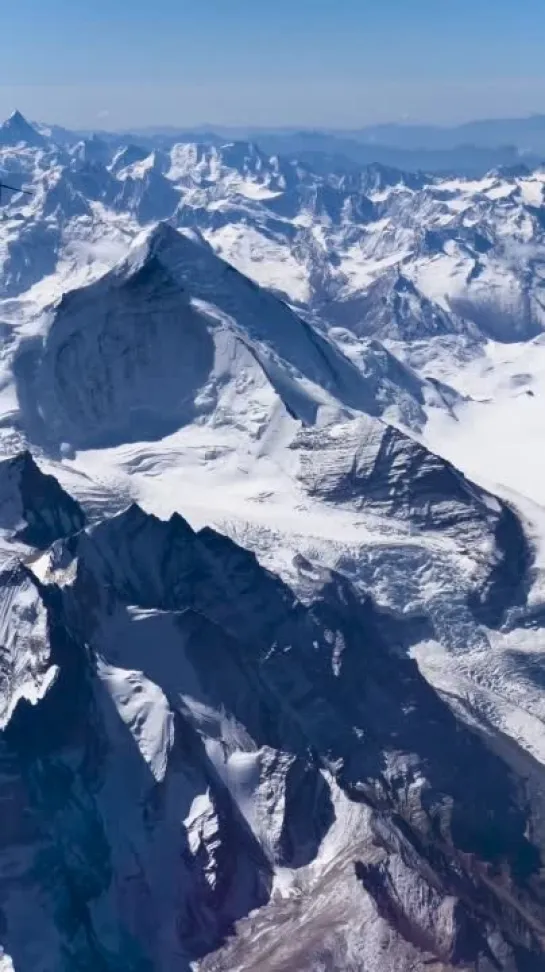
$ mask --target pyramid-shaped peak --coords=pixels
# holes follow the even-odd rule
[[[159,264],[171,277],[179,282],[192,280],[194,273],[212,279],[218,275],[218,268],[222,269],[225,265],[197,230],[180,232],[167,222],[159,222],[153,227],[142,232],[135,240],[128,254],[115,269],[112,274],[119,280],[129,280]]]
[[[9,117],[0,127],[0,141],[4,144],[16,144],[23,143],[34,146],[45,145],[45,140],[42,134],[34,127],[30,124],[20,111],[15,110]]]
[[[196,233],[192,234],[181,233],[169,223],[165,221],[161,221],[154,226],[149,232],[147,238],[150,249],[154,251],[158,248],[183,246],[186,242],[195,243],[202,242],[202,245],[206,245],[204,239],[201,239],[200,234]]]
[[[142,254],[144,260],[154,257],[160,257],[168,253],[177,254],[206,251],[213,259],[214,255],[213,250],[198,230],[180,232],[168,222],[162,220],[150,229],[141,234],[135,241],[133,248],[134,254]]]
[[[8,118],[8,124],[17,125],[23,124],[24,125],[28,124],[28,123],[22,114],[18,109],[15,109]]]

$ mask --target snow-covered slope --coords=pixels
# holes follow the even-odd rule
[[[67,294],[43,316],[43,338],[35,334],[20,341],[12,357],[19,411],[17,422],[34,445],[60,449],[116,445],[133,440],[156,439],[191,423],[242,424],[255,438],[264,435],[278,410],[307,424],[315,422],[321,408],[339,412],[355,409],[378,415],[396,398],[394,381],[390,380],[390,395],[381,396],[380,376],[374,385],[364,379],[360,368],[341,353],[336,344],[296,315],[281,301],[258,287],[216,256],[202,237],[183,235],[163,223],[136,241],[126,260],[104,277],[86,287]],[[420,383],[400,367],[399,386],[409,403],[424,401]]]
[[[30,650],[21,639],[12,647],[13,663],[23,672],[38,662],[45,670],[37,696],[17,701],[2,735],[2,832],[11,836],[2,849],[3,947],[17,969],[71,969],[94,962],[110,968],[167,970],[255,968],[366,969],[388,972],[411,968],[538,969],[541,962],[544,907],[537,832],[539,802],[525,800],[507,766],[431,688],[402,649],[421,639],[424,620],[383,612],[339,574],[298,564],[304,601],[240,547],[210,529],[194,532],[180,515],[162,522],[133,507],[63,541],[1,581],[3,596],[34,604]],[[298,920],[300,934],[286,936],[285,929]]]
[[[39,148],[43,148],[47,143],[46,138],[33,126],[26,120],[20,112],[16,110],[11,114],[9,118],[0,125],[0,144],[4,146],[19,146]]]

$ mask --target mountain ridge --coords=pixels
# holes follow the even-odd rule
[[[266,918],[273,861],[297,869],[311,861],[334,823],[331,773],[345,796],[333,796],[338,811],[346,800],[360,820],[360,843],[353,865],[356,885],[346,872],[340,887],[356,888],[373,934],[391,931],[380,969],[395,969],[395,962],[436,959],[453,969],[460,956],[514,970],[520,961],[538,962],[539,897],[523,898],[535,879],[538,858],[523,834],[525,823],[505,768],[453,715],[431,691],[413,663],[386,648],[387,617],[381,618],[369,599],[364,604],[345,580],[331,576],[304,608],[278,579],[262,570],[255,558],[225,538],[204,530],[196,534],[180,516],[163,525],[133,505],[124,514],[57,543],[29,568],[49,617],[50,661],[59,671],[35,706],[19,701],[1,744],[22,766],[43,765],[31,814],[46,819],[54,839],[49,856],[67,875],[41,895],[48,915],[48,896],[60,894],[64,880],[72,882],[70,896],[86,919],[76,919],[66,945],[69,962],[101,959],[106,930],[110,949],[139,968],[189,968],[189,959],[202,958],[204,968],[228,968],[238,938],[221,943],[234,921],[261,905]],[[114,783],[119,757],[147,803],[157,785],[165,792],[152,811],[153,824],[148,838],[162,859],[175,838],[167,822],[190,780],[194,795],[184,822],[187,844],[181,858],[186,892],[165,898],[137,832],[138,821],[127,803],[125,822],[141,845],[139,886],[143,880],[162,904],[157,928],[130,922],[130,897],[139,892],[129,883],[111,927],[101,926],[103,908],[112,909],[107,864],[88,855],[107,854],[107,841],[114,842],[119,881],[129,882],[129,859],[111,815],[127,798]],[[375,746],[385,745],[400,766],[395,695],[407,704],[416,691],[419,717],[402,721],[409,768],[423,746],[419,772],[432,773],[434,795],[454,783],[442,760],[446,740],[468,754],[457,759],[464,782],[454,809],[428,803],[419,773],[409,769],[411,802],[397,788],[395,770],[373,765]],[[412,911],[407,891],[392,913],[392,891],[384,892],[381,875],[387,881],[420,881],[452,917],[443,927]],[[17,933],[17,919],[8,906],[4,948],[25,966],[32,954]],[[499,859],[516,874],[518,899],[507,905],[496,885],[495,862]],[[372,960],[363,940],[349,927],[336,933],[335,952],[344,940],[354,963]],[[255,844],[259,801],[273,801],[260,826],[277,832],[276,844]],[[501,794],[481,830],[479,787],[489,794],[493,779]],[[108,749],[96,753],[90,779],[85,753],[95,735],[107,732]],[[144,775],[122,741],[128,731],[148,769]],[[482,879],[473,855],[489,875],[486,905],[474,887]],[[321,946],[310,944],[302,966],[333,946],[327,934]],[[263,783],[254,773],[243,783],[241,759],[251,766],[262,759]],[[347,707],[361,724],[367,748],[351,735]],[[283,789],[291,812],[278,831],[279,796]],[[51,960],[67,932],[59,916],[54,925],[59,944],[49,941]],[[422,814],[437,815],[441,836],[424,828]],[[317,828],[312,844],[305,824],[311,811]],[[390,698],[387,709],[381,687],[387,666]],[[155,631],[159,625],[166,651],[158,655]],[[448,901],[451,894],[462,895],[459,907],[450,913]],[[61,798],[59,771],[72,777]],[[219,672],[211,662],[218,648],[223,659]],[[363,701],[354,696],[354,684],[365,686]],[[433,721],[435,738],[424,731],[427,717]],[[267,797],[267,778],[281,790]],[[182,634],[183,655],[170,643]],[[175,904],[177,939],[169,925]],[[271,710],[280,704],[284,714],[271,720]],[[61,826],[68,830],[71,843],[59,839]],[[210,967],[204,954],[219,947]],[[319,706],[308,693],[311,684],[321,700]],[[84,794],[94,776],[94,798]],[[213,739],[220,730],[224,756]],[[105,902],[101,910],[91,904],[97,895]],[[54,808],[43,801],[59,792]],[[318,773],[313,750],[326,770]],[[372,863],[381,846],[382,866]],[[457,840],[461,851],[452,870]],[[250,792],[258,803],[250,813]],[[466,776],[477,769],[470,788]],[[490,930],[497,920],[504,932]],[[170,549],[170,565],[161,551]],[[337,627],[337,643],[328,636]]]

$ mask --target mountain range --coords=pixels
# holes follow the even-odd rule
[[[544,383],[545,170],[518,165],[474,178],[397,170],[378,163],[352,170],[267,151],[255,142],[155,141],[79,136],[30,124],[17,112],[0,129],[0,175],[32,195],[5,194],[0,229],[0,793],[0,970],[7,972],[540,972],[545,966],[545,755],[544,732],[545,520],[539,444]]]
[[[174,144],[200,142],[220,146],[230,141],[256,141],[267,153],[289,155],[310,161],[324,171],[333,164],[347,171],[357,170],[363,165],[378,163],[410,170],[420,170],[469,176],[483,175],[490,168],[523,162],[532,166],[544,161],[545,153],[545,116],[537,114],[528,117],[487,119],[449,126],[397,123],[372,125],[354,130],[325,129],[317,130],[290,128],[279,129],[206,125],[188,131],[174,127],[149,127],[123,133],[125,142],[170,149]],[[69,144],[74,142],[74,134],[56,126],[37,126],[60,142]],[[99,134],[107,141],[115,141],[117,136],[107,131]],[[82,131],[84,138],[95,133]]]

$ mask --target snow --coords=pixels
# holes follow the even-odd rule
[[[144,676],[142,672],[120,669],[99,660],[98,675],[110,696],[122,720],[128,728],[155,780],[159,783],[164,780],[168,763],[168,759],[174,736],[173,715],[161,689]]]
[[[509,198],[514,191],[515,193],[515,187],[508,184],[506,185],[499,184],[492,187],[486,191],[486,196],[490,199],[495,201]]]
[[[458,295],[463,293],[466,280],[471,268],[470,260],[459,253],[449,254],[445,253],[436,256],[427,261],[421,261],[415,265],[413,279],[421,292],[446,310],[450,308],[450,300]]]
[[[539,339],[529,343],[506,345],[489,342],[484,357],[468,364],[467,368],[445,369],[442,376],[471,399],[457,409],[458,422],[447,424],[440,412],[430,415],[425,437],[431,448],[440,451],[473,478],[507,488],[545,506],[545,467],[540,449],[535,447],[545,436],[545,415],[543,409],[543,399],[545,395],[545,344]]]
[[[205,237],[213,246],[217,253],[232,264],[242,273],[253,279],[261,286],[283,293],[294,302],[304,304],[309,296],[309,285],[303,268],[285,252],[285,246],[266,237],[256,229],[228,224],[218,230],[205,232]]]
[[[445,191],[473,196],[485,193],[493,189],[496,181],[494,176],[490,175],[480,179],[451,179],[447,178],[441,181],[441,188]]]
[[[11,566],[11,584],[5,587],[0,610],[0,635],[3,653],[0,717],[0,727],[4,728],[8,723],[19,701],[23,699],[34,705],[45,695],[57,677],[58,671],[56,665],[50,665],[46,610],[33,583],[27,578],[17,585],[15,581],[18,568]]]
[[[411,922],[450,942],[455,897],[440,894],[400,853],[377,847],[369,809],[348,797],[332,774],[343,764],[329,715],[332,699],[310,690],[295,661],[303,628],[290,630],[295,602],[329,608],[328,584],[348,611],[349,596],[378,608],[400,671],[406,652],[456,715],[456,733],[468,724],[494,749],[506,746],[517,777],[526,758],[545,763],[543,691],[535,673],[543,659],[539,618],[545,603],[545,464],[543,459],[545,374],[542,231],[533,208],[542,205],[544,176],[444,179],[410,190],[402,183],[356,200],[330,180],[246,144],[177,146],[162,154],[114,144],[94,166],[95,189],[83,192],[82,147],[67,161],[16,117],[0,135],[2,165],[15,158],[39,191],[29,206],[11,200],[1,227],[0,441],[7,454],[30,444],[42,471],[51,473],[84,507],[93,527],[45,508],[47,526],[65,525],[45,554],[19,542],[17,533],[38,515],[24,501],[12,466],[0,468],[0,528],[4,577],[2,612],[2,726],[20,703],[54,698],[64,668],[51,658],[49,614],[55,597],[72,625],[84,600],[80,634],[95,663],[94,709],[107,741],[104,774],[94,796],[112,848],[115,892],[126,926],[155,943],[158,969],[182,968],[174,919],[186,914],[213,941],[219,914],[244,925],[228,942],[217,969],[262,967],[254,950],[275,928],[275,909],[294,906],[320,942],[333,914],[350,917],[347,941],[365,926],[365,968],[375,969],[376,949],[401,937],[383,921],[354,877],[353,860],[380,860]],[[237,683],[221,685],[231,707],[210,690],[202,660],[213,640],[210,631],[191,642],[190,623],[217,625],[218,663],[235,665],[234,633],[219,624],[235,603],[244,615],[244,649],[258,673],[245,692],[259,699],[263,680],[270,708],[262,720],[277,733],[249,732]],[[310,784],[332,801],[332,819],[305,864],[285,865],[321,818],[297,773],[310,769],[294,746],[282,748],[289,705],[276,719],[275,653],[282,656],[284,690],[301,702],[303,725],[330,740]],[[427,760],[403,751],[403,731],[379,764],[392,793],[403,787],[408,808],[427,785]],[[350,702],[346,671],[362,674],[342,631],[324,631],[324,660],[309,653],[301,670],[336,680]],[[251,634],[273,603],[262,567],[287,583],[286,620],[271,628],[280,643],[265,644]],[[187,579],[213,617],[185,605],[167,610],[158,594],[167,560],[182,588]],[[176,513],[184,516],[189,558],[167,546],[160,559],[147,539]],[[205,539],[190,532],[213,526],[258,558],[215,562]],[[521,597],[509,572],[519,536],[532,554]],[[89,912],[99,928],[112,902],[100,893]],[[339,738],[365,738],[367,729],[338,720]],[[404,950],[380,971],[417,967]],[[229,594],[222,604],[206,572],[213,567]],[[267,882],[274,893],[263,911],[251,912]],[[502,541],[505,520],[521,528],[516,540]],[[124,601],[141,583],[150,601]],[[171,210],[166,223],[154,218],[165,198]],[[229,957],[246,940],[245,966]],[[193,912],[183,911],[188,893],[200,901]],[[375,646],[366,634],[371,675]],[[13,128],[26,147],[13,149]],[[398,668],[382,673],[388,686]],[[297,315],[276,293],[300,307]]]
[[[410,255],[408,250],[398,252],[374,261],[367,258],[364,250],[361,245],[349,249],[344,256],[341,266],[341,271],[346,281],[346,293],[358,292],[367,288],[374,279],[390,268],[402,263]]]
[[[537,178],[521,180],[519,186],[522,197],[525,203],[534,206],[539,206],[543,205],[544,197],[544,187],[545,181],[541,173],[541,178]]]

